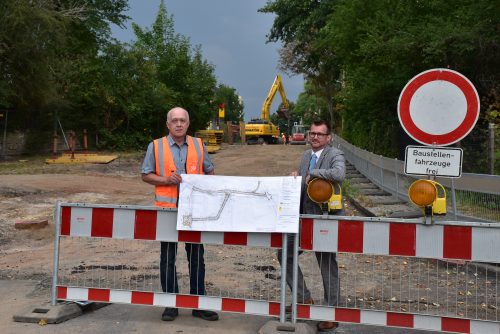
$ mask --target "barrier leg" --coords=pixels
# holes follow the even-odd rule
[[[281,270],[281,285],[280,308],[280,323],[285,323],[286,319],[285,309],[286,297],[286,280],[287,258],[287,246],[288,234],[284,232],[282,237]]]
[[[298,253],[299,249],[298,240],[298,233],[296,233],[295,235],[294,233],[293,254],[293,276],[292,299],[292,324],[295,324],[297,319],[297,298],[298,276]]]
[[[55,306],[57,302],[57,285],[59,261],[59,246],[60,238],[59,240],[61,221],[61,203],[59,200],[56,204],[56,208],[54,214],[55,231],[54,244],[53,270],[52,284],[51,293],[51,306]]]

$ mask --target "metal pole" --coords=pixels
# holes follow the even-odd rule
[[[83,141],[85,153],[88,149],[88,144],[87,131],[85,128],[83,131],[83,137],[84,135]]]
[[[286,278],[287,256],[287,233],[283,233],[282,239],[281,272],[281,284],[280,307],[280,323],[285,323],[286,319],[285,309],[286,297]]]
[[[294,235],[293,262],[293,274],[292,301],[292,324],[295,324],[297,319],[297,298],[298,276],[298,252],[299,250],[298,233],[295,233]]]
[[[51,291],[51,306],[55,306],[57,302],[57,285],[58,271],[59,249],[59,244],[60,238],[59,240],[61,221],[61,202],[57,201],[55,210],[54,215],[55,230],[54,245],[53,270],[52,284]]]
[[[53,144],[52,155],[55,159],[57,155],[57,141],[58,135],[57,137],[57,133],[55,130],[53,137]]]
[[[66,144],[67,148],[70,149],[68,142],[63,129],[61,123],[59,119],[57,119],[57,121],[61,129],[62,134]]]
[[[494,148],[495,138],[495,133],[494,129],[495,127],[494,123],[489,123],[489,128],[488,126],[489,134],[489,151],[488,155],[489,155],[488,159],[489,163],[489,173],[492,175],[496,174],[495,173],[495,153]]]
[[[8,114],[8,110],[6,110],[5,122],[4,127],[3,137],[2,146],[2,156],[5,160],[6,156],[6,138],[7,130]]]
[[[383,161],[383,157],[382,155],[378,156],[380,157],[380,174],[381,178],[380,183],[383,189],[384,188],[385,188],[384,182],[384,178]]]
[[[241,145],[245,145],[246,143],[246,139],[245,126],[245,122],[241,121],[240,122],[240,131]]]
[[[398,169],[397,158],[395,158],[394,162],[395,162],[394,166],[394,170],[396,183],[396,198],[399,199],[400,199],[399,184],[399,178]]]
[[[454,216],[454,220],[457,220],[457,213],[456,196],[454,181],[454,178],[451,178],[451,182],[452,200],[452,204]]]
[[[287,111],[287,134],[285,140],[285,145],[288,141],[288,144],[290,144],[289,139],[291,134],[290,127],[290,115],[288,109]]]

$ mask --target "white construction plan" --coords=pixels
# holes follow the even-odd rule
[[[254,232],[271,232],[298,233],[300,199],[301,177],[247,177],[225,176],[182,174],[182,181],[180,185],[179,194],[177,225],[177,230],[194,231]]]

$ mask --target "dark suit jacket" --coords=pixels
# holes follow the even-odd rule
[[[301,201],[301,208],[300,212],[306,214],[322,214],[322,210],[318,204],[310,200],[307,194],[307,186],[305,182],[306,176],[309,174],[312,178],[316,177],[338,182],[340,185],[345,178],[345,160],[343,152],[340,150],[330,146],[326,146],[318,160],[314,169],[310,173],[308,170],[312,153],[311,149],[306,150],[302,158],[299,169],[299,175],[302,176]]]

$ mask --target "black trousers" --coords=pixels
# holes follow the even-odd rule
[[[179,292],[176,267],[177,243],[175,242],[161,242],[160,263],[160,279],[163,292],[175,293]],[[185,246],[189,266],[190,288],[190,294],[197,295],[205,295],[205,273],[204,252],[204,248],[202,244],[198,244],[186,243]]]

